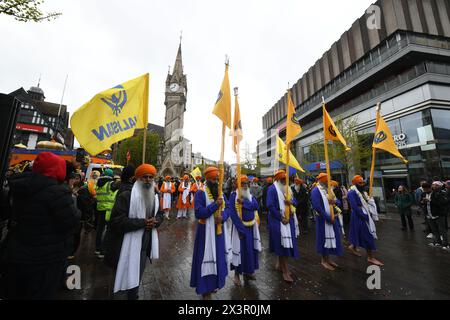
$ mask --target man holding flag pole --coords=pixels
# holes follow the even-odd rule
[[[259,230],[258,202],[255,197],[251,195],[249,186],[250,182],[246,175],[241,175],[240,154],[240,142],[242,139],[242,129],[238,99],[238,89],[235,87],[235,109],[232,134],[233,140],[232,146],[237,158],[237,190],[232,192],[229,200],[230,216],[233,222],[231,234],[232,252],[231,270],[235,270],[235,275],[234,282],[237,286],[241,286],[240,274],[244,274],[244,277],[250,280],[256,280],[254,273],[259,268],[258,253],[261,252],[261,242]]]
[[[337,200],[332,190],[331,183],[331,174],[328,151],[328,141],[338,141],[342,143],[346,151],[350,150],[347,146],[346,142],[336,126],[334,122],[326,110],[325,101],[323,97],[323,122],[324,148],[327,173],[321,173],[317,178],[318,182],[316,187],[311,191],[311,199],[313,207],[318,214],[316,224],[316,248],[318,253],[322,255],[322,259],[321,263],[324,268],[333,271],[338,265],[330,259],[330,255],[342,256],[341,229],[339,219],[335,219],[335,211],[339,212],[337,205]]]
[[[201,294],[204,299],[211,299],[211,294],[224,286],[226,278],[228,274],[229,255],[231,254],[231,245],[227,230],[227,226],[225,222],[228,218],[228,203],[222,191],[224,171],[224,153],[225,135],[226,127],[231,128],[231,98],[229,81],[228,76],[228,68],[229,64],[227,59],[224,79],[213,112],[222,122],[222,139],[220,165],[220,169],[214,167],[210,167],[205,170],[204,174],[206,181],[204,190],[198,190],[195,196],[195,215],[198,220],[192,263],[190,287],[196,288],[197,294]]]
[[[283,170],[279,170],[275,175],[275,183],[268,189],[267,196],[267,206],[269,210],[268,221],[269,219],[269,234],[270,252],[274,252],[278,257],[276,269],[282,272],[284,280],[289,283],[294,282],[288,267],[288,257],[298,258],[299,255],[298,246],[296,239],[299,235],[298,222],[296,223],[296,215],[291,213],[296,205],[295,199],[292,199],[292,193],[289,184],[289,174]],[[287,116],[286,131],[286,163],[290,164],[290,149],[291,143],[302,131],[297,118],[295,116],[295,109],[292,102],[290,91],[288,90]],[[290,165],[286,165],[288,171]]]

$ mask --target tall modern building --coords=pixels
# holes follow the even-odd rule
[[[322,126],[322,97],[326,99],[327,108],[333,119],[355,119],[354,131],[359,137],[366,137],[371,142],[375,129],[376,103],[381,102],[381,111],[393,134],[400,151],[410,161],[407,165],[385,152],[377,152],[375,194],[380,200],[382,206],[392,196],[392,190],[402,184],[410,189],[417,188],[421,180],[450,177],[450,2],[446,0],[379,0],[343,34],[331,47],[297,82],[292,88],[293,99],[303,132],[296,138],[294,150],[298,158],[313,175],[324,170],[323,159],[315,150],[317,144],[323,143]],[[286,95],[283,95],[278,101],[263,117],[263,128],[269,133],[258,142],[259,158],[273,159],[274,145],[270,135],[279,133],[282,138],[285,134],[286,108]],[[345,183],[349,180],[342,172],[343,163],[336,162],[333,167],[333,177]],[[360,162],[352,165],[352,172],[348,174],[361,173],[368,177],[369,166]]]

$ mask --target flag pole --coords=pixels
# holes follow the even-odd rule
[[[289,173],[290,153],[291,141],[286,141],[286,172],[285,193],[285,199],[289,201],[292,199],[290,199],[289,186]],[[285,217],[289,222],[290,218],[290,206],[286,206],[285,209]],[[287,89],[288,99],[286,104],[287,110],[287,117],[289,113],[289,102],[290,96],[289,83],[288,85],[288,91]],[[286,118],[286,138],[287,136],[287,129],[288,121],[291,119]]]
[[[237,171],[236,173],[237,177],[238,199],[241,199],[242,194],[241,175],[240,153],[240,141],[241,140],[237,139],[236,151],[237,163]],[[235,100],[235,109],[236,107],[236,103],[238,99],[238,87],[234,88]],[[237,132],[234,132],[234,136],[236,133]],[[242,219],[242,216],[239,217]],[[233,129],[236,130],[236,128]]]
[[[373,187],[374,173],[376,158],[376,147],[375,149],[372,145],[373,152],[372,155],[372,159],[370,175],[369,194],[370,197],[372,197],[373,193]],[[380,114],[381,104],[382,103],[378,102],[376,110],[376,128],[375,132],[377,132],[379,123],[379,118]]]
[[[326,131],[325,124],[325,110],[326,110],[324,97],[322,97],[323,109],[323,120],[324,140],[324,149],[326,165],[326,169],[328,178],[327,181],[327,185],[328,195],[329,199],[332,199],[331,178],[331,173],[329,160],[328,149],[328,141],[326,140],[325,129]],[[334,217],[335,219],[334,213],[334,209],[332,205],[330,203],[330,209],[331,219],[334,223]]]
[[[146,155],[147,133],[148,129],[148,105],[149,93],[148,95],[149,89],[149,76],[147,73],[145,88],[146,86],[146,91],[144,95],[144,127],[143,146],[142,145],[143,149],[142,155],[143,153],[142,164],[144,164],[145,163]]]

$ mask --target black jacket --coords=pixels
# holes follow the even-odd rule
[[[72,232],[79,222],[79,213],[75,206],[72,194],[67,185],[59,184],[56,180],[36,173],[28,172],[15,177],[10,180],[10,188],[12,203],[11,211],[12,213],[9,225],[6,247],[5,258],[7,262],[30,264],[40,264],[57,262],[65,260],[71,244]]]
[[[439,216],[439,217],[448,215],[447,214],[447,210],[448,200],[446,194],[446,192],[442,190],[438,190],[440,191],[433,191],[431,195],[431,200],[430,204],[432,216]]]
[[[134,184],[126,182],[121,184],[120,188],[117,194],[114,206],[111,212],[111,216],[108,229],[106,233],[104,243],[105,257],[104,261],[106,265],[116,270],[119,259],[123,240],[125,233],[136,231],[146,227],[146,220],[137,218],[128,218],[129,213],[131,193]],[[157,218],[160,217],[160,223],[155,227],[158,228],[162,221],[163,212],[160,211]]]
[[[293,195],[293,196],[297,202],[297,209],[299,209],[302,211],[307,211],[308,207],[308,203],[309,197],[307,189],[302,185],[297,193],[296,189],[295,191],[295,186],[292,186],[291,188]]]

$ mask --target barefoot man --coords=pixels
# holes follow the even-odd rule
[[[231,270],[235,270],[235,274],[234,283],[238,286],[242,285],[240,278],[241,273],[247,280],[256,280],[255,272],[259,267],[258,255],[261,250],[261,242],[258,223],[259,219],[257,211],[259,207],[257,199],[250,193],[249,184],[249,178],[245,175],[241,175],[241,198],[238,198],[238,190],[231,192],[229,205],[230,209],[230,216],[233,222],[232,232],[231,233],[232,253]]]
[[[370,199],[364,189],[365,184],[363,178],[357,174],[352,180],[352,186],[348,194],[348,199],[351,209],[351,215],[349,237],[349,242],[352,244],[348,247],[354,255],[361,256],[357,250],[357,246],[366,249],[368,257],[368,262],[380,266],[384,266],[381,262],[375,258],[373,253],[376,249],[375,244],[375,239],[377,239],[375,224],[370,213],[369,204]]]
[[[227,257],[227,233],[225,221],[228,219],[228,214],[227,201],[224,196],[219,198],[219,169],[215,167],[208,167],[204,173],[207,181],[204,190],[198,190],[195,196],[195,216],[198,220],[193,253],[190,287],[196,288],[196,293],[202,295],[204,299],[211,300],[211,294],[224,287],[226,278],[228,274]]]
[[[286,200],[284,191],[285,189],[286,171],[280,170],[276,173],[274,184],[268,189],[267,196],[267,205],[269,212],[268,218],[269,222],[269,240],[270,252],[274,253],[279,257],[278,260],[277,269],[282,272],[284,280],[289,283],[293,282],[288,266],[288,257],[298,258],[299,256],[298,246],[296,238],[297,234],[296,230],[295,213],[292,209],[288,220],[286,217],[285,212],[286,206],[296,205],[295,198],[290,201]]]
[[[330,255],[342,256],[343,250],[341,239],[341,228],[339,220],[337,217],[338,212],[336,210],[337,199],[329,199],[327,189],[328,175],[322,172],[317,178],[318,183],[311,193],[311,199],[313,207],[317,213],[316,220],[316,248],[318,253],[322,255],[322,259],[321,263],[323,267],[333,272],[338,265],[330,259]],[[335,208],[335,218],[332,219],[330,211],[330,204]]]

